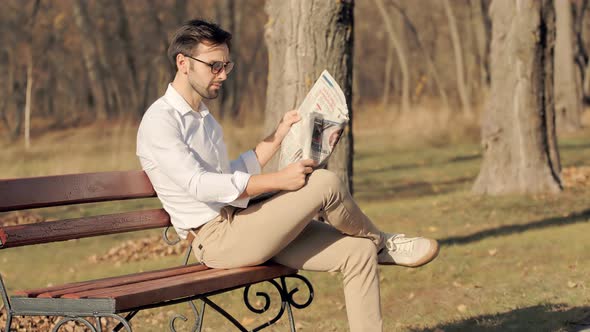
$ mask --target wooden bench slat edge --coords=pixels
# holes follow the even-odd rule
[[[105,215],[47,222],[0,227],[0,235],[3,239],[0,249],[36,244],[56,242],[95,236],[165,227],[170,225],[169,215],[162,209],[152,209]]]
[[[142,306],[153,304],[195,295],[205,294],[222,290],[231,289],[283,276],[295,274],[297,270],[287,267],[278,265],[271,268],[267,266],[262,266],[246,271],[233,271],[237,269],[232,269],[233,273],[229,273],[225,275],[204,280],[196,280],[180,286],[168,285],[153,289],[144,289],[134,294],[121,295],[116,297],[116,308],[117,312],[121,312]],[[240,279],[235,279],[235,274],[241,274]]]
[[[0,179],[0,212],[64,205],[127,199],[155,197],[156,194],[145,172],[140,170],[131,171],[103,172],[49,176],[12,179]]]
[[[209,268],[199,263],[194,263],[194,264],[171,267],[157,270],[148,271],[125,275],[82,281],[47,287],[33,289],[19,290],[12,292],[13,296],[26,297],[46,297],[41,295],[46,294],[53,294],[62,291],[91,284],[103,284],[121,279],[127,280],[129,277],[138,279],[150,274],[156,274],[169,271],[181,270],[178,272],[184,273],[184,271],[198,270],[203,269],[207,269]]]
[[[142,281],[135,283],[120,285],[85,291],[65,294],[60,297],[62,298],[77,299],[104,298],[109,298],[116,294],[133,290],[133,289],[149,287],[162,284],[163,283],[175,283],[182,280],[202,278],[207,275],[223,273],[226,270],[214,269],[209,269],[201,271],[196,271],[186,274],[166,277],[158,279]]]
[[[78,293],[82,292],[91,291],[98,289],[127,285],[145,281],[156,280],[173,276],[177,276],[206,270],[209,268],[202,264],[195,264],[193,265],[183,266],[162,270],[145,272],[131,275],[128,275],[105,279],[88,282],[82,285],[77,285],[70,287],[65,287],[61,289],[52,291],[47,291],[39,294],[38,297],[43,298],[55,298],[60,297],[66,294]]]

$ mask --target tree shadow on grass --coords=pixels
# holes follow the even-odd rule
[[[505,236],[520,233],[531,230],[544,229],[544,228],[568,225],[584,222],[588,222],[590,219],[590,208],[582,211],[573,213],[565,217],[556,217],[534,221],[528,223],[522,224],[505,225],[500,227],[480,231],[472,234],[461,236],[456,236],[440,239],[439,243],[443,245],[466,244],[478,241],[491,237]]]
[[[422,162],[409,163],[401,164],[385,165],[379,168],[367,169],[355,169],[355,175],[359,175],[370,174],[375,175],[381,173],[387,173],[391,171],[410,169],[417,168],[421,168],[428,167],[426,168],[441,166],[452,163],[466,162],[479,159],[481,158],[481,154],[471,154],[467,155],[460,155],[441,161],[428,163]]]
[[[590,148],[590,144],[586,143],[579,144],[573,143],[567,143],[560,145],[560,147],[559,148],[563,150],[573,150],[586,149]]]
[[[590,307],[573,307],[563,304],[544,304],[534,306],[516,309],[508,312],[488,315],[483,315],[449,323],[442,324],[434,327],[425,329],[419,328],[410,328],[409,330],[415,332],[464,332],[468,331],[489,332],[520,331],[580,331],[586,328],[590,328],[588,316],[590,313]]]
[[[355,198],[363,200],[378,201],[423,197],[431,195],[439,195],[455,191],[460,187],[462,188],[465,184],[474,181],[474,177],[462,177],[444,181],[432,182],[418,181],[401,183],[386,187],[379,188],[375,183],[368,182],[355,185]]]

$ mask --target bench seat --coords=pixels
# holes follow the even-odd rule
[[[280,277],[296,274],[298,270],[272,263],[258,266],[229,269],[213,269],[201,264],[194,264],[153,271],[61,285],[57,286],[36,289],[15,291],[11,297],[11,303],[14,310],[31,313],[45,313],[112,314],[126,312],[155,305],[159,306],[165,302],[213,294]]]

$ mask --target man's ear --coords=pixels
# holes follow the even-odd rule
[[[179,53],[176,57],[176,64],[179,72],[180,72],[186,75],[188,74],[189,67],[188,60],[183,54]]]

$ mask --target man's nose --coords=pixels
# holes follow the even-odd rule
[[[222,69],[217,75],[218,80],[225,81],[227,79],[227,75],[225,67],[222,68]]]

